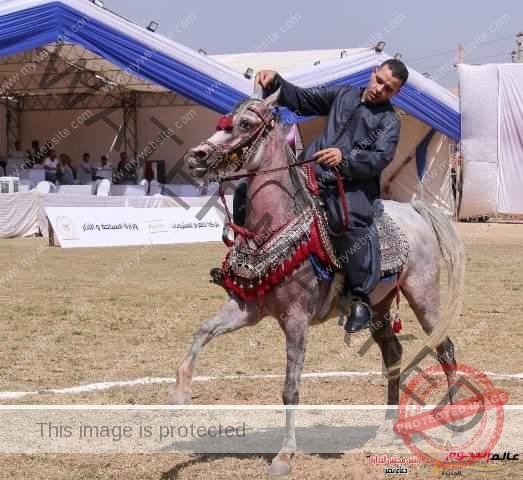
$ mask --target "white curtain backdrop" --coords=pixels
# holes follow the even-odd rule
[[[460,94],[462,118],[461,140],[463,163],[463,180],[462,197],[459,214],[460,219],[497,212],[498,144],[498,64],[492,64],[476,66],[460,64],[459,69]]]
[[[7,238],[31,236],[39,233],[38,222],[38,195],[33,191],[28,192],[9,194],[0,194],[0,238]]]
[[[523,68],[516,64],[508,64],[499,66],[499,138],[498,157],[499,161],[498,176],[498,212],[505,214],[523,214]]]

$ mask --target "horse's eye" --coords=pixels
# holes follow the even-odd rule
[[[250,122],[248,120],[242,119],[239,123],[239,127],[246,130],[250,128]]]

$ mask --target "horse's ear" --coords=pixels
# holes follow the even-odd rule
[[[279,87],[275,92],[266,98],[264,99],[264,103],[270,108],[274,107],[278,99],[280,92],[281,89]]]
[[[261,85],[257,85],[255,88],[253,95],[251,97],[252,99],[261,100],[263,99],[263,88]]]

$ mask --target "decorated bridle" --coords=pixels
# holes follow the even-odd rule
[[[214,169],[223,162],[229,164],[231,160],[233,165],[238,163],[233,172],[239,171],[247,161],[251,159],[257,152],[259,147],[276,125],[276,120],[270,109],[265,102],[261,101],[257,104],[249,105],[246,110],[254,112],[262,121],[260,125],[243,140],[239,144],[227,147],[207,141],[201,143],[210,147],[209,160],[204,178]],[[230,227],[242,236],[254,238],[257,234],[235,224],[226,203],[222,183],[226,181],[255,176],[266,175],[304,165],[316,161],[313,159],[302,160],[285,166],[266,170],[219,177],[219,194],[226,211]],[[341,175],[338,169],[336,169],[339,190],[343,208],[344,220],[344,231],[348,226],[348,209]],[[233,132],[233,118],[231,114],[220,117],[215,130]],[[284,222],[273,233],[275,233],[285,226]]]
[[[239,171],[245,163],[251,159],[256,153],[260,145],[276,125],[276,120],[270,109],[263,101],[258,104],[252,104],[245,109],[254,112],[261,119],[262,123],[237,145],[226,146],[215,144],[207,140],[202,143],[210,147],[209,158],[210,162],[207,167],[208,173],[222,163],[237,165],[233,170],[235,172]],[[232,132],[233,128],[233,118],[231,114],[220,117],[217,123],[216,130],[221,131]]]

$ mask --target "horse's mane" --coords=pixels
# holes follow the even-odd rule
[[[231,112],[232,116],[242,112],[242,110],[246,108],[249,103],[256,102],[262,102],[263,100],[255,98],[250,97],[240,101],[233,109]],[[281,111],[277,108],[272,112],[275,120],[281,127],[286,126],[281,123]]]

